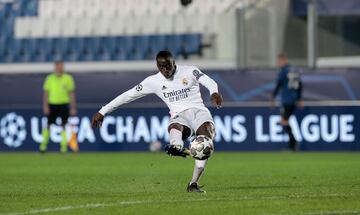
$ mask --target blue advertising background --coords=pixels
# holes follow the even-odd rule
[[[74,126],[68,128],[77,131],[80,151],[141,151],[149,149],[149,143],[158,140],[164,145],[168,139],[166,130],[168,119],[168,109],[163,107],[154,107],[150,108],[121,108],[107,116],[101,129],[91,129],[90,118],[97,108],[80,108],[78,117],[70,120]],[[211,109],[217,129],[217,135],[215,143],[216,150],[281,150],[286,148],[287,137],[282,131],[279,121],[279,108],[272,109],[265,107],[226,107],[219,109]],[[326,106],[321,107],[307,107],[296,112],[296,118],[291,118],[290,122],[293,127],[294,134],[301,144],[301,150],[360,150],[360,142],[358,136],[360,132],[360,126],[359,122],[360,112],[358,106]],[[25,109],[17,108],[10,111],[6,109],[0,109],[0,127],[0,151],[37,151],[41,139],[41,129],[47,121],[43,118],[39,108],[31,108]],[[59,127],[53,127],[52,141],[59,142]],[[56,152],[59,148],[59,144],[52,142],[49,146],[49,150]]]

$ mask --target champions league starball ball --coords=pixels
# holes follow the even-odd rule
[[[200,160],[204,160],[209,158],[213,152],[214,150],[213,142],[211,139],[204,135],[199,135],[191,142],[190,147],[190,155],[195,159]]]

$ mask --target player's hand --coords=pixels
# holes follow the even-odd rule
[[[77,109],[75,107],[71,107],[70,110],[70,115],[72,116],[76,116],[77,114]]]
[[[98,112],[93,115],[91,125],[92,123],[92,127],[96,128],[100,128],[104,119],[104,116]]]
[[[211,100],[212,104],[218,108],[220,108],[222,105],[223,100],[221,94],[217,93],[213,93],[211,96]]]
[[[50,110],[49,105],[45,105],[43,108],[43,112],[45,116],[48,116],[50,114]]]
[[[304,107],[304,102],[301,98],[301,100],[297,101],[297,106],[299,109],[303,109]]]

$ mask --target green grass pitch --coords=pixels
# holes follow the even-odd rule
[[[281,215],[360,214],[360,153],[292,153],[286,152],[250,153],[216,152],[210,160],[201,181],[207,194],[189,193],[184,192],[192,173],[194,160],[168,156],[163,153],[90,153],[68,154],[49,153],[44,155],[33,153],[0,153],[0,215],[53,214],[167,214],[220,214]]]

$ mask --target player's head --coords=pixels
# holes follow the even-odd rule
[[[157,54],[156,58],[157,66],[162,75],[166,78],[169,79],[174,75],[176,68],[175,62],[171,53],[172,52],[166,51],[161,51]]]
[[[279,55],[278,53],[278,57],[277,62],[278,66],[281,67],[287,64],[288,64],[288,58],[286,54],[284,53],[280,53]]]
[[[57,61],[54,63],[55,69],[55,73],[59,75],[63,74],[64,72],[64,66],[62,61]]]

